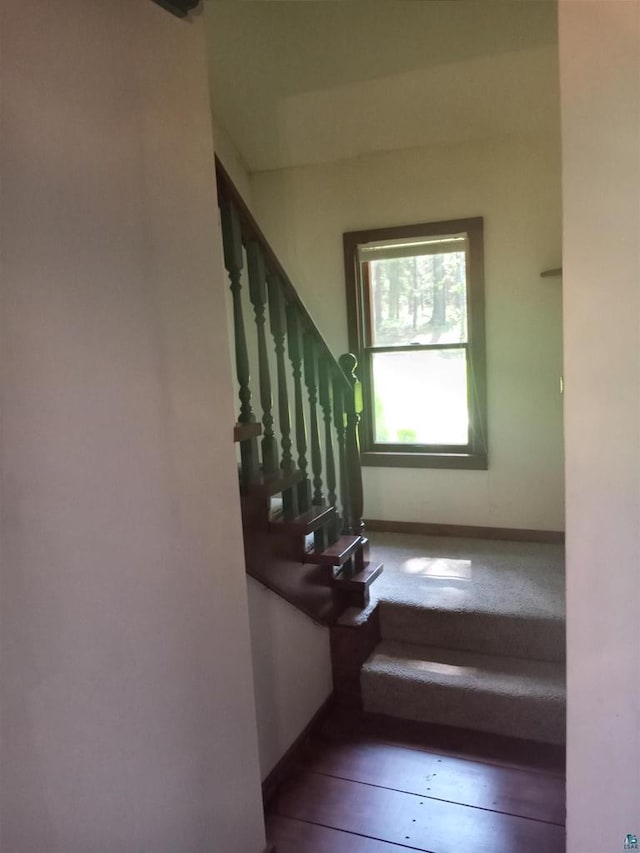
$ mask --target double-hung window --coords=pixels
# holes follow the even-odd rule
[[[359,359],[364,405],[361,433],[362,463],[368,465],[444,467],[486,469],[487,463],[483,262],[483,219],[470,219],[345,233],[344,241],[350,347]]]

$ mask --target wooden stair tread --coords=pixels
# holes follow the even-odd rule
[[[373,562],[365,562],[363,570],[349,577],[343,577],[339,576],[335,578],[334,585],[339,588],[348,590],[365,588],[370,586],[373,582],[383,571],[383,563],[377,564]]]
[[[239,442],[259,437],[262,433],[262,425],[259,423],[236,423],[234,427],[234,442]]]
[[[335,507],[331,506],[313,506],[311,509],[292,519],[280,519],[269,522],[269,529],[274,532],[289,533],[296,535],[307,535],[314,532],[328,524],[335,516]]]
[[[280,471],[273,475],[266,475],[261,471],[257,480],[244,488],[242,493],[249,493],[253,492],[265,498],[270,497],[291,488],[304,480],[304,475],[302,471],[296,469],[287,473]]]
[[[306,562],[320,565],[341,566],[361,547],[363,541],[361,536],[357,535],[343,535],[337,541],[321,552],[313,551],[304,555],[304,562]]]
[[[304,613],[319,624],[334,624],[342,613],[344,606],[327,580],[325,567],[301,564],[293,561],[271,559],[265,562],[264,555],[269,543],[265,542],[259,553],[251,556],[247,568],[248,572],[253,578]]]

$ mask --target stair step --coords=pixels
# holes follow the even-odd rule
[[[372,555],[384,561],[388,568],[379,590],[381,601],[379,610],[382,638],[392,640],[497,655],[561,662],[565,660],[564,549],[556,545],[389,534],[373,534]]]
[[[454,600],[447,606],[447,601],[436,607],[430,597],[422,604],[391,600],[387,593],[387,597],[380,605],[381,634],[384,639],[476,652],[489,655],[501,655],[506,649],[512,657],[546,661],[563,662],[565,658],[565,621],[559,614],[530,613],[524,609],[520,612],[501,612],[476,605],[464,607]]]
[[[234,442],[240,442],[259,437],[262,433],[262,425],[259,423],[237,423],[234,427]]]
[[[367,562],[362,563],[363,568],[356,573],[345,577],[338,575],[334,578],[333,584],[335,588],[342,591],[348,600],[350,606],[362,609],[368,606],[370,598],[370,586],[383,571],[383,563]]]
[[[363,570],[355,574],[348,577],[337,576],[335,580],[335,585],[339,588],[347,590],[354,590],[370,586],[373,582],[383,571],[383,563],[365,562]]]
[[[362,667],[361,678],[364,710],[373,713],[550,743],[561,744],[565,738],[565,667],[559,663],[490,655],[384,640]]]
[[[362,545],[362,537],[355,535],[344,535],[322,552],[314,551],[309,552],[304,555],[303,562],[329,566],[342,566],[352,557],[355,552]]]
[[[304,480],[304,473],[296,469],[287,473],[280,471],[273,475],[266,475],[262,472],[260,472],[257,480],[245,488],[242,492],[259,495],[262,498],[267,499],[288,489],[291,488]]]
[[[318,530],[326,525],[335,518],[335,507],[331,506],[315,506],[306,512],[292,519],[285,519],[283,518],[269,522],[269,529],[274,532],[289,534],[299,536],[305,536]]]

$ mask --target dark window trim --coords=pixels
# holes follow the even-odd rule
[[[359,376],[363,386],[365,406],[362,416],[361,441],[361,461],[363,465],[385,467],[423,467],[485,470],[488,466],[487,441],[486,344],[485,334],[483,217],[470,218],[348,232],[343,235],[349,349],[357,356],[360,367]],[[462,233],[468,234],[467,278],[468,308],[468,341],[466,345],[469,359],[468,399],[470,422],[470,442],[463,447],[441,446],[375,444],[373,440],[373,428],[370,410],[371,389],[370,360],[365,342],[370,339],[369,314],[366,309],[365,288],[360,282],[357,250],[360,245],[371,242],[429,236],[444,236]],[[436,348],[428,344],[426,348]]]

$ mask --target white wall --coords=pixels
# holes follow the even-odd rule
[[[251,632],[261,774],[264,779],[300,734],[332,692],[332,675],[329,645],[328,629],[313,623],[310,619],[250,577],[248,583]]]
[[[229,443],[233,412],[213,180],[213,155],[201,20],[182,23],[151,3],[123,0],[34,0],[27,4],[4,4],[1,13],[2,120],[0,242],[2,257],[2,433],[1,676],[2,766],[2,853],[109,851],[260,853],[264,848],[246,594],[235,471]]]
[[[304,729],[332,691],[332,677],[328,629],[318,625],[255,580],[248,578],[250,623],[261,776],[265,778]],[[253,206],[250,176],[233,140],[218,123],[216,129],[216,153],[248,206]],[[257,347],[252,307],[246,297],[244,303],[245,320],[252,365],[257,365]],[[256,372],[254,369],[251,385],[254,408],[259,418],[260,411]],[[228,322],[232,328],[233,311],[228,293],[227,304]],[[275,380],[275,366],[271,374]],[[245,297],[248,285],[245,281]]]
[[[253,173],[251,178],[256,216],[335,352],[347,350],[342,233],[347,230],[484,215],[489,417],[489,470],[485,472],[375,468],[364,469],[365,517],[378,519],[556,530],[563,530],[562,404],[559,389],[561,366],[561,287],[559,279],[540,279],[540,271],[560,264],[560,156],[556,114],[555,131],[371,155],[320,165]]]
[[[568,683],[568,852],[622,850],[625,833],[640,833],[640,635],[634,610],[640,598],[640,5],[638,0],[607,0],[585,3],[562,0],[560,7],[560,38],[563,150],[566,477],[567,493]]]

